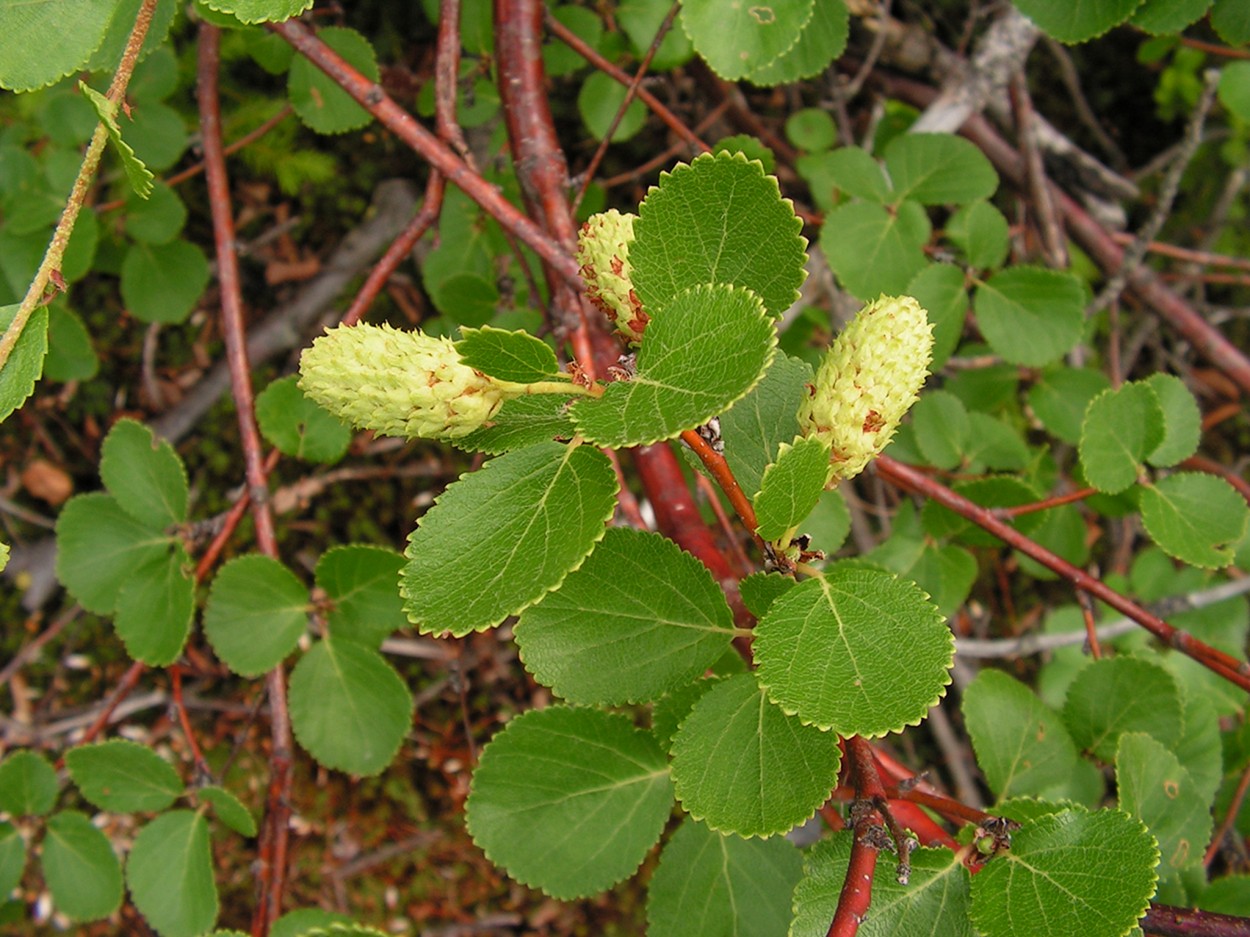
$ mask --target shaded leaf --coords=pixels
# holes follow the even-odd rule
[[[117,739],[94,744],[77,746],[66,751],[65,762],[71,776],[85,798],[100,809],[123,813],[142,811],[159,811],[168,807],[182,794],[184,786],[175,768],[147,747],[127,740]]]
[[[76,921],[96,920],[110,915],[119,907],[122,897],[122,876],[121,867],[105,834],[95,827],[86,815],[77,811],[61,811],[49,818],[42,845],[41,862],[44,877],[57,910]]]
[[[203,816],[189,810],[173,810],[159,816],[144,827],[135,838],[126,863],[126,882],[134,905],[162,937],[195,937],[212,927],[218,915],[218,900],[213,868],[208,826]]]
[[[249,555],[233,559],[222,567],[213,581],[203,619],[204,632],[218,657],[235,673],[245,676],[256,676],[274,667],[290,653],[307,627],[309,596],[306,588],[292,572],[276,560],[260,555]]]

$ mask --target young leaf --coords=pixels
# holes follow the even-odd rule
[[[80,81],[78,87],[86,99],[93,107],[99,119],[105,126],[109,139],[121,160],[123,168],[132,189],[142,198],[147,198],[152,191],[154,175],[136,155],[130,144],[122,138],[121,129],[116,120],[118,105],[108,100],[104,95]]]
[[[759,296],[770,315],[779,317],[798,297],[798,289],[805,277],[806,241],[801,235],[802,224],[789,200],[782,198],[776,178],[766,175],[758,161],[748,161],[741,153],[704,154],[661,175],[659,186],[653,187],[639,207],[639,217],[633,226],[634,239],[629,249],[633,285],[647,312],[653,315],[690,287],[703,284],[729,284],[747,288]],[[707,6],[718,9],[723,5],[712,1]]]
[[[571,408],[579,432],[589,441],[612,448],[650,444],[698,426],[727,409],[760,381],[773,357],[776,338],[774,327],[757,295],[748,289],[708,284],[688,288],[652,314],[637,361],[637,372],[632,378],[609,384],[601,397],[578,399]]]
[[[779,58],[798,42],[801,32],[813,15],[815,0],[775,0],[767,5],[755,6],[739,5],[727,7],[717,0],[684,0],[681,22],[694,47],[713,70],[724,79],[732,81],[745,77]]]
[[[56,568],[58,581],[89,611],[104,615],[114,612],[122,586],[140,569],[163,562],[169,551],[170,542],[163,536],[135,520],[110,495],[96,492],[72,497],[58,516],[56,528],[57,550]]]
[[[1151,465],[1162,467],[1173,466],[1194,454],[1198,446],[1201,429],[1201,414],[1192,394],[1178,377],[1160,372],[1152,375],[1143,382],[1153,389],[1158,399],[1164,418],[1164,437],[1147,458]]]
[[[119,907],[122,897],[122,874],[120,864],[106,836],[94,826],[86,815],[77,811],[61,811],[49,818],[42,846],[41,862],[45,881],[58,911],[76,921],[96,920],[110,915]]]
[[[56,799],[58,784],[55,770],[44,756],[29,750],[16,750],[0,761],[0,810],[16,817],[45,815],[51,811]]]
[[[366,127],[374,119],[336,83],[304,57],[300,56],[293,60],[288,76],[288,95],[294,111],[308,127],[320,134],[340,134]],[[318,31],[318,38],[358,71],[374,82],[379,80],[379,70],[374,50],[366,38],[354,30],[343,27],[328,27]]]
[[[454,343],[462,363],[497,379],[517,383],[532,383],[548,379],[559,373],[559,365],[554,352],[545,342],[523,331],[509,331],[489,326],[478,328],[461,328],[461,340]]]
[[[161,811],[168,807],[182,794],[184,786],[175,768],[147,747],[120,738],[100,743],[76,746],[66,753],[65,762],[71,777],[85,798],[99,809],[122,813]]]
[[[554,707],[529,711],[513,720],[483,749],[466,806],[466,823],[475,843],[513,878],[558,898],[570,899],[598,893],[632,874],[659,837],[672,808],[672,789],[662,751],[648,733],[635,728],[627,717],[595,710]]]
[[[1057,361],[1080,341],[1085,322],[1083,311],[1083,292],[1079,282],[1071,273],[1025,266],[1015,266],[996,273],[978,286],[974,298],[974,307],[979,328],[989,345],[1009,363],[1038,367]]]
[[[218,657],[234,672],[242,676],[256,676],[274,667],[293,650],[307,626],[309,596],[306,588],[292,572],[276,560],[260,555],[249,555],[233,559],[222,567],[213,581],[203,619],[204,632]]]
[[[783,837],[761,840],[722,835],[691,819],[686,819],[664,848],[649,884],[647,905],[648,937],[719,937],[732,934],[781,935],[787,932],[791,918],[790,897],[803,872],[800,851]]]
[[[927,261],[922,249],[930,234],[928,222],[923,209],[916,202],[904,201],[898,207],[897,213],[892,213],[881,205],[867,202],[855,202],[843,205],[828,214],[820,233],[820,245],[840,282],[859,299],[868,300],[883,294],[904,295],[907,285],[926,267]]]
[[[1114,759],[1120,733],[1137,731],[1146,732],[1169,748],[1174,748],[1182,735],[1183,721],[1180,691],[1172,675],[1154,663],[1129,657],[1114,657],[1093,661],[1078,673],[1069,688],[1063,711],[1064,720],[1078,748],[1093,752],[1101,761],[1110,762]]]
[[[12,824],[6,821],[0,821],[0,895],[9,895],[19,884],[25,869],[27,854],[25,841],[20,831]]]
[[[773,602],[757,626],[754,650],[760,682],[773,702],[802,721],[844,735],[880,736],[920,722],[933,704],[944,695],[954,652],[954,639],[937,610],[915,584],[878,570],[836,566],[823,577],[804,581]]]
[[[1077,750],[1060,716],[1049,708],[1027,687],[1003,672],[986,669],[980,672],[964,693],[962,708],[977,758],[989,786],[1000,802],[1008,798],[1026,795],[1046,797],[1065,792],[1078,760]]]
[[[314,462],[332,464],[343,457],[354,436],[351,428],[307,397],[298,386],[298,376],[292,375],[271,383],[256,399],[255,408],[260,430],[266,439],[286,455]]]
[[[1146,823],[1157,841],[1160,854],[1159,875],[1161,879],[1176,878],[1183,870],[1201,864],[1213,827],[1210,798],[1202,792],[1173,752],[1145,733],[1125,733],[1120,736],[1116,757],[1116,783],[1120,809]]]
[[[327,637],[302,656],[290,675],[290,706],[292,727],[298,741],[321,764],[357,775],[374,775],[384,769],[393,759],[412,721],[413,700],[403,680],[378,652],[351,641],[338,641]]]
[[[751,674],[741,674],[720,682],[697,701],[672,741],[672,776],[678,799],[687,812],[713,829],[742,836],[768,836],[786,832],[810,817],[835,785],[841,757],[835,734],[805,725],[770,702]]]
[[[805,361],[777,353],[760,383],[719,418],[726,459],[743,491],[759,491],[764,469],[774,461],[780,444],[792,440],[798,433],[797,411],[807,391],[805,385],[813,380],[813,370]]]
[[[1208,568],[1221,568],[1233,562],[1235,545],[1245,533],[1250,516],[1245,499],[1224,479],[1204,473],[1189,472],[1172,475],[1142,489],[1140,503],[1143,524],[1152,538],[1169,555],[1193,565]]]
[[[558,589],[524,612],[513,630],[524,664],[536,679],[572,703],[608,705],[651,700],[698,677],[726,651],[733,634],[733,618],[719,586],[699,561],[659,534],[612,527],[581,566]]]
[[[407,625],[396,583],[403,564],[403,556],[391,550],[369,545],[347,545],[329,549],[318,561],[315,571],[315,581],[326,593],[332,604],[327,619],[330,636],[337,639],[347,639],[375,649],[396,630]]]
[[[134,905],[162,937],[195,937],[212,927],[218,915],[218,899],[213,867],[208,824],[201,814],[186,810],[173,810],[159,816],[144,827],[135,838],[125,868],[126,882]]]
[[[956,854],[946,849],[918,848],[911,853],[912,874],[909,885],[899,885],[892,870],[896,859],[887,853],[880,856],[872,885],[871,912],[858,931],[865,937],[884,937],[888,935],[931,935],[935,937],[976,937],[968,918],[970,876]],[[794,892],[794,919],[789,937],[824,937],[833,918],[847,874],[853,834],[843,830],[816,844],[808,853],[804,862],[804,873]]]
[[[820,0],[815,4],[811,18],[800,34],[798,42],[778,58],[767,64],[753,69],[745,79],[759,86],[786,84],[820,74],[845,51],[849,35],[849,11],[844,0]]]
[[[201,0],[212,10],[232,15],[244,23],[279,22],[297,15],[312,7],[314,0]]]
[[[489,422],[465,435],[449,440],[456,447],[468,451],[496,454],[558,439],[567,440],[577,433],[568,413],[568,400],[558,395],[548,394],[537,394],[506,400]]]
[[[167,441],[157,439],[151,430],[134,420],[122,419],[117,422],[109,432],[102,445],[99,472],[105,487],[121,507],[136,520],[155,531],[160,531],[187,519],[188,483],[182,462]]]
[[[195,607],[195,587],[193,577],[187,572],[190,562],[183,546],[175,542],[172,552],[161,559],[138,568],[122,585],[117,597],[114,626],[129,655],[134,659],[155,667],[167,666],[178,658],[189,635]]]
[[[830,447],[828,442],[812,437],[799,437],[791,444],[782,443],[776,460],[765,470],[759,491],[752,500],[758,522],[757,532],[764,541],[774,541],[783,537],[805,519],[816,506],[829,476]]]
[[[0,421],[4,420],[30,396],[41,373],[48,348],[48,311],[46,307],[39,307],[31,315],[3,367],[0,371]],[[17,312],[19,303],[0,307],[0,334],[9,327]]]
[[[1117,389],[1104,391],[1089,404],[1082,426],[1080,445],[1081,464],[1089,483],[1103,492],[1114,495],[1134,484],[1143,459],[1158,447],[1164,436],[1163,413],[1157,396],[1149,385],[1141,382],[1130,382]]]
[[[1086,3],[1069,3],[1050,0],[1013,0],[1018,8],[1041,29],[1052,37],[1066,43],[1080,43],[1098,36],[1127,19],[1143,0],[1092,0]]]
[[[605,454],[588,446],[568,446],[550,442],[504,454],[448,487],[410,536],[400,586],[406,614],[425,633],[451,632],[456,637],[495,626],[508,616],[517,614],[560,585],[568,573],[579,566],[605,531],[605,524],[613,510],[618,483]]]
[[[210,274],[208,262],[201,248],[185,240],[180,239],[157,245],[136,243],[131,246],[121,266],[121,293],[128,310],[140,320],[155,323],[181,323],[188,317],[208,284]]]
[[[885,166],[893,186],[895,202],[909,199],[925,205],[963,204],[990,197],[998,187],[998,177],[989,160],[976,145],[960,137],[950,134],[908,133],[896,136],[885,149]]]
[[[257,832],[257,825],[254,818],[243,803],[233,794],[224,788],[210,785],[198,789],[196,793],[199,800],[212,806],[217,817],[228,827],[235,832],[247,837],[254,837]]]
[[[1030,932],[1054,934],[1079,934],[1083,937],[1122,937],[1145,911],[1156,884],[1155,866],[1160,854],[1143,823],[1117,810],[1091,811],[1074,806],[1025,821],[1012,835],[1011,849],[990,861],[971,881],[971,920],[984,937],[1019,937],[1019,922],[1028,920]]]
[[[30,91],[49,85],[79,69],[102,42],[114,10],[115,3],[102,3],[97,0],[57,0],[57,2],[0,4],[0,87],[19,92]]]

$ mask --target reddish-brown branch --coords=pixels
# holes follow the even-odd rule
[[[129,667],[117,685],[103,710],[99,713],[96,719],[85,731],[78,743],[88,744],[98,737],[101,732],[109,722],[118,705],[127,697],[137,684],[140,677],[147,669],[146,665],[139,661],[135,661]],[[63,757],[58,765],[63,762]]]
[[[1068,580],[1077,588],[1085,591],[1141,625],[1166,644],[1184,653],[1244,690],[1250,691],[1250,666],[1173,627],[1122,595],[998,519],[990,509],[977,505],[915,469],[883,455],[876,462],[879,473],[894,484],[937,501]]]
[[[844,742],[858,804],[868,805],[855,811],[852,846],[848,867],[834,916],[827,933],[827,937],[855,937],[871,903],[871,893],[879,849],[870,839],[870,831],[875,827],[884,826],[884,818],[873,805],[886,802],[886,793],[879,776],[870,744],[860,736],[850,736]]]
[[[169,668],[172,683],[171,692],[172,703],[177,714],[178,721],[191,753],[196,770],[201,778],[211,777],[212,772],[204,757],[192,728],[183,699],[182,684],[183,668],[177,664]]]
[[[1209,867],[1219,852],[1226,838],[1233,829],[1250,787],[1250,766],[1246,766],[1233,796],[1229,804],[1224,818],[1219,827],[1215,832],[1204,856],[1204,865]]]
[[[1007,519],[1056,507],[1083,500],[1097,494],[1097,489],[1091,488],[1083,488],[1074,491],[1044,499],[1039,501],[1012,507],[996,508],[992,510],[999,517]]]
[[[1250,919],[1194,909],[1179,908],[1152,903],[1145,916],[1137,923],[1148,937],[1250,937]]]
[[[681,433],[681,438],[695,453],[717,482],[729,499],[731,504],[758,543],[760,539],[754,533],[758,525],[752,504],[742,490],[723,455],[715,450],[697,431],[689,430]]]

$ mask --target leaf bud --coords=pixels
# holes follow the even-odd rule
[[[496,380],[463,364],[450,338],[429,336],[419,331],[402,331],[385,324],[378,326],[362,324],[330,329],[301,354],[299,385],[310,398],[351,425],[386,435],[448,439],[463,436],[486,423],[506,400],[525,393],[524,386]]]
[[[823,439],[832,445],[830,483],[855,476],[888,445],[907,410],[915,403],[932,359],[932,328],[925,311],[913,297],[881,297],[863,308],[833,342],[822,361],[808,396],[799,409],[800,432]]]
[[[588,299],[607,316],[617,330],[630,342],[639,343],[649,318],[632,287],[631,268],[628,257],[629,245],[633,238],[633,225],[637,215],[620,213],[614,209],[590,217],[582,226],[579,233],[577,256]]]

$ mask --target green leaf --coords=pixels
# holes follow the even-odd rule
[[[650,444],[698,426],[727,409],[760,381],[773,357],[776,339],[774,327],[757,295],[747,289],[720,284],[696,286],[677,294],[665,307],[652,314],[637,361],[637,373],[629,379],[610,383],[599,398],[581,398],[572,405],[572,415],[579,432],[589,441],[612,448]]]
[[[1088,406],[1082,425],[1079,451],[1082,468],[1089,484],[1106,494],[1116,494],[1125,490],[1135,483],[1143,460],[1160,445],[1164,437],[1163,413],[1157,396],[1149,385],[1141,382],[1131,382],[1099,394]]]
[[[610,705],[653,700],[701,675],[728,649],[734,632],[731,612],[717,583],[699,561],[659,534],[612,527],[581,566],[556,590],[526,610],[513,630],[523,662],[536,679],[572,703]]]
[[[812,368],[805,361],[777,353],[760,383],[719,418],[727,463],[744,491],[758,491],[765,470],[775,459],[781,443],[794,439],[799,430],[797,415],[798,409],[807,391],[805,385],[813,379]]]
[[[586,77],[577,97],[578,111],[586,127],[596,139],[603,140],[612,128],[611,142],[623,142],[635,136],[645,124],[647,117],[647,109],[637,97],[633,98],[625,109],[624,114],[613,130],[613,123],[625,99],[627,89],[605,73],[598,71]]]
[[[290,706],[292,726],[297,740],[320,764],[356,775],[375,775],[384,769],[393,759],[412,721],[413,701],[402,678],[378,652],[351,641],[337,641],[330,637],[318,643],[299,660],[292,672],[290,682]]]
[[[909,885],[899,885],[892,870],[896,859],[887,854],[880,855],[873,881],[870,911],[859,928],[860,937],[876,937],[928,935],[937,937],[977,937],[968,919],[970,876],[956,854],[946,849],[918,848],[911,853],[912,872]],[[853,837],[850,831],[835,832],[808,851],[804,864],[804,874],[794,893],[794,919],[789,937],[824,937],[834,916],[847,872]]]
[[[743,78],[775,61],[797,44],[801,32],[813,15],[816,0],[774,0],[768,5],[726,5],[718,0],[684,0],[682,7],[682,26],[694,47],[720,77],[731,81]]]
[[[1201,791],[1173,752],[1145,733],[1125,733],[1120,736],[1116,757],[1116,783],[1120,809],[1146,823],[1157,842],[1160,854],[1159,877],[1163,879],[1175,878],[1185,869],[1201,865],[1213,828],[1210,797]]]
[[[11,823],[0,820],[0,895],[8,895],[18,886],[25,869],[27,854],[25,841],[20,831]]]
[[[954,485],[952,489],[982,507],[999,508],[1030,504],[1040,499],[1038,493],[1025,482],[1014,476],[987,476]],[[927,501],[923,509],[923,522],[926,533],[937,538],[958,537],[964,543],[974,546],[999,547],[1003,542],[949,508],[934,501]],[[1010,520],[1011,524],[1023,533],[1030,533],[1043,522],[1040,512],[1030,512]]]
[[[184,786],[175,768],[146,746],[120,739],[93,744],[77,746],[66,751],[65,762],[71,777],[85,798],[99,809],[122,813],[161,811],[168,807],[182,794]]]
[[[523,331],[509,331],[488,326],[477,328],[461,328],[461,339],[454,344],[463,364],[497,379],[517,383],[533,383],[545,380],[559,374],[559,365],[554,352],[545,342]]]
[[[245,23],[280,22],[300,14],[312,7],[314,0],[202,0],[210,9],[229,14]]]
[[[1196,452],[1201,432],[1201,414],[1192,394],[1180,379],[1172,375],[1156,372],[1144,381],[1156,393],[1164,418],[1164,438],[1146,458],[1152,466],[1165,467],[1176,465]]]
[[[41,862],[45,881],[51,893],[55,907],[73,921],[89,921],[106,917],[116,911],[122,900],[122,874],[120,864],[105,834],[95,827],[86,815],[77,811],[61,811],[49,818],[42,845]]]
[[[797,437],[792,444],[782,444],[775,462],[765,470],[760,489],[752,501],[758,520],[757,532],[764,541],[779,541],[803,521],[815,507],[822,494],[829,475],[830,445],[815,438]]]
[[[44,359],[48,349],[48,312],[46,307],[39,307],[30,316],[8,359],[0,370],[0,421],[4,420],[30,396],[43,369]],[[14,319],[20,304],[0,307],[0,336],[7,329]]]
[[[760,86],[787,84],[818,75],[845,51],[849,35],[849,11],[844,0],[820,0],[815,3],[811,18],[801,32],[797,43],[775,60],[752,70],[745,79]]]
[[[1178,745],[1172,750],[1181,764],[1185,767],[1206,802],[1210,802],[1219,788],[1223,773],[1223,755],[1218,716],[1212,704],[1204,698],[1187,693],[1184,712],[1184,733]]]
[[[1047,431],[1069,445],[1077,445],[1081,437],[1081,426],[1090,403],[1101,393],[1110,388],[1110,379],[1100,371],[1089,368],[1055,367],[1044,372],[1028,393],[1028,403]]]
[[[1146,732],[1171,750],[1179,741],[1184,727],[1180,691],[1172,675],[1162,668],[1147,661],[1123,656],[1092,661],[1078,673],[1069,687],[1063,710],[1064,720],[1078,748],[1092,753],[1105,762],[1111,762],[1115,757],[1119,736],[1125,732]]]
[[[1211,5],[1212,0],[1145,0],[1130,19],[1133,25],[1154,35],[1161,35],[1180,32],[1184,28],[1201,19]]]
[[[1026,922],[1030,934],[1079,934],[1083,937],[1123,937],[1146,910],[1155,887],[1158,850],[1143,823],[1117,810],[1104,810],[1095,813],[1076,806],[1025,821],[1012,835],[1011,850],[989,862],[971,881],[971,921],[985,937],[1020,937],[1020,922]]]
[[[86,71],[112,71],[117,68],[135,24],[143,0],[118,0],[111,21],[101,44],[95,51],[85,67]],[[175,0],[158,0],[148,30],[139,54],[140,64],[128,89],[128,94],[135,99],[153,99],[151,95],[144,95],[144,69],[157,57],[150,54],[163,45],[172,66],[173,55],[164,44],[180,4]]]
[[[98,614],[111,614],[116,608],[121,590],[131,576],[147,566],[162,563],[169,554],[171,543],[166,537],[135,520],[112,496],[98,492],[71,497],[58,517],[56,528],[57,549],[56,566],[57,578],[83,607]]]
[[[927,462],[939,469],[953,469],[959,466],[972,439],[971,424],[968,413],[961,400],[949,392],[939,390],[925,393],[912,409],[912,422],[916,443]]]
[[[797,584],[791,577],[776,573],[756,572],[742,579],[739,583],[740,594],[744,605],[758,618],[763,617],[776,599],[787,592]]]
[[[409,539],[400,587],[407,616],[424,633],[450,632],[457,636],[489,628],[520,612],[560,585],[569,572],[579,567],[603,533],[614,506],[618,482],[605,454],[588,446],[567,446],[552,442],[532,446],[497,457],[449,486],[423,518]]]
[[[0,5],[0,86],[12,91],[31,91],[51,84],[82,67],[102,42],[117,0],[5,0]]]
[[[1250,42],[1250,8],[1238,0],[1214,0],[1210,15],[1210,24],[1222,40],[1232,45]]]
[[[985,669],[980,672],[964,693],[962,710],[980,767],[989,786],[1000,802],[1010,797],[1027,796],[1052,797],[1065,790],[1076,767],[1078,752],[1060,716],[1043,703],[1028,687],[1003,672]]]
[[[210,785],[198,789],[196,793],[200,801],[212,805],[216,815],[227,827],[245,837],[254,837],[257,833],[256,821],[244,804],[233,794],[224,788],[218,786]]]
[[[375,650],[395,631],[408,625],[396,583],[403,564],[403,556],[391,550],[369,545],[346,545],[329,549],[316,564],[315,579],[332,603],[327,616],[328,632],[331,637],[352,640]]]
[[[292,62],[288,75],[288,95],[294,111],[308,127],[320,134],[340,134],[366,127],[374,119],[347,92],[306,58],[298,55]],[[316,33],[318,38],[370,81],[378,82],[380,75],[374,50],[366,38],[354,30],[343,27],[327,27]]]
[[[127,131],[127,136],[137,158],[143,161],[149,169],[160,172],[172,168],[188,148],[190,139],[184,117],[175,109],[163,103],[148,100],[133,111]]]
[[[136,155],[131,145],[122,138],[121,129],[116,120],[116,116],[119,106],[81,80],[78,85],[79,89],[94,109],[99,119],[105,126],[109,139],[122,162],[123,169],[134,192],[145,199],[152,191],[154,175]]]
[[[164,244],[154,245],[138,243],[131,246],[121,266],[121,290],[123,300],[131,313],[145,322],[162,323],[179,323],[185,320],[194,308],[209,281],[209,269],[206,257],[199,247],[184,240],[175,240]]]
[[[970,444],[965,454],[968,465],[976,470],[1024,471],[1030,464],[1031,452],[1016,427],[1001,419],[979,412],[968,413],[970,429]]]
[[[755,629],[754,653],[760,681],[772,701],[804,722],[845,735],[881,736],[920,722],[933,704],[944,695],[954,652],[954,638],[928,597],[913,583],[875,569],[834,566],[823,578],[807,579],[774,601]],[[896,651],[900,646],[908,647],[905,656]]]
[[[795,216],[792,203],[781,196],[776,178],[766,175],[761,164],[738,153],[705,154],[662,175],[658,186],[652,188],[640,206],[629,253],[634,288],[649,315],[664,311],[675,297],[693,285],[728,284],[747,288],[758,294],[769,314],[778,317],[798,299],[798,289],[805,277],[806,239],[801,236],[802,222]]]
[[[134,239],[149,244],[164,244],[173,240],[185,227],[188,211],[185,204],[166,183],[157,182],[152,187],[149,196],[145,199],[132,197],[127,200],[125,216],[125,232]]]
[[[969,305],[964,271],[952,264],[935,263],[925,266],[908,284],[903,293],[915,298],[926,311],[933,328],[934,346],[930,372],[937,373],[954,351],[962,336],[965,318]]]
[[[992,269],[1000,267],[1006,259],[1010,245],[1008,221],[999,210],[987,201],[976,201],[967,205],[951,216],[944,229],[946,238],[960,248],[971,266],[984,269]]]
[[[1127,19],[1143,0],[1086,0],[1080,3],[1058,2],[1054,0],[1014,0],[1016,7],[1045,32],[1054,38],[1066,43],[1080,43],[1098,36]]]
[[[286,455],[319,463],[332,464],[344,456],[353,437],[352,429],[306,396],[298,386],[298,376],[291,375],[273,382],[256,398],[255,407],[260,430],[266,439]]]
[[[154,530],[161,530],[184,521],[187,515],[188,485],[185,470],[181,461],[167,441],[158,439],[147,426],[130,419],[121,419],[112,427],[102,444],[99,471],[105,487],[121,507],[137,521]]]
[[[859,202],[840,206],[827,215],[820,236],[820,245],[841,283],[858,298],[868,300],[881,294],[899,295],[927,263],[922,249],[929,235],[927,222],[916,217],[917,212],[924,216],[924,210],[914,202],[902,202],[897,213],[892,213],[880,204]]]
[[[840,548],[850,531],[851,522],[849,509],[843,496],[837,489],[823,492],[818,500],[817,505],[800,526],[800,532],[809,535],[812,539],[812,547],[831,554]]]
[[[174,543],[173,552],[161,560],[144,565],[123,583],[117,597],[114,627],[132,658],[154,667],[168,666],[178,658],[189,635],[195,607],[195,583],[189,572],[190,562],[182,543]]]
[[[1083,295],[1079,281],[1069,273],[1033,267],[1015,266],[994,274],[977,288],[973,301],[978,325],[989,345],[1008,362],[1037,367],[1056,361],[1073,348],[1081,338],[1084,326]]]
[[[805,821],[828,797],[836,782],[840,759],[836,735],[802,723],[770,702],[751,674],[741,674],[719,682],[696,702],[689,716],[682,722],[672,743],[672,774],[677,797],[686,811],[715,830],[745,836],[769,836],[787,831]]]
[[[204,632],[218,657],[233,672],[243,676],[256,676],[273,668],[293,650],[306,629],[309,606],[308,591],[295,575],[278,561],[262,555],[248,555],[233,559],[222,567],[212,583],[203,620]]]
[[[998,177],[989,160],[976,145],[961,137],[949,134],[908,133],[896,136],[885,149],[885,166],[894,189],[893,200],[897,203],[907,199],[927,205],[968,203],[991,196],[997,188]]]
[[[1171,556],[1193,565],[1208,568],[1221,568],[1232,563],[1236,544],[1246,532],[1250,517],[1245,499],[1224,479],[1209,474],[1193,472],[1175,474],[1142,488],[1140,502],[1142,521],[1152,539]]]
[[[672,808],[672,790],[663,753],[649,734],[634,727],[626,716],[594,710],[556,707],[528,712],[511,720],[483,749],[466,806],[466,823],[475,843],[516,881],[541,889],[553,897],[570,899],[598,893],[632,874],[659,837]]]
[[[213,867],[208,825],[202,815],[186,810],[175,810],[163,814],[145,826],[134,840],[126,865],[126,880],[133,904],[162,937],[195,937],[213,926],[218,914],[218,899]]]
[[[60,303],[54,302],[48,308],[49,318],[47,336],[48,348],[43,370],[44,379],[51,381],[86,381],[95,377],[99,369],[99,360],[92,345],[91,339],[80,317]],[[4,378],[0,376],[0,385]]]
[[[324,928],[337,924],[351,925],[351,920],[345,915],[330,912],[317,908],[303,908],[288,912],[274,922],[270,930],[270,937],[307,937],[314,932],[314,928]]]
[[[853,197],[875,203],[883,204],[891,200],[892,190],[881,165],[864,149],[854,146],[844,146],[829,153],[823,162],[823,169],[838,189]]]
[[[577,432],[568,414],[568,401],[559,395],[537,394],[514,398],[506,401],[486,425],[463,436],[450,440],[451,444],[463,450],[496,454],[558,439],[570,440]]]
[[[785,120],[785,135],[796,148],[809,151],[829,150],[837,141],[837,127],[831,115],[823,108],[811,107],[795,111]]]
[[[56,799],[58,788],[56,773],[51,764],[40,754],[27,750],[16,750],[0,761],[0,810],[17,817],[46,815],[51,811]]]
[[[665,846],[649,883],[647,905],[648,937],[722,937],[726,935],[746,934],[762,937],[786,935],[791,920],[790,897],[802,873],[803,862],[799,850],[783,837],[761,840],[722,835],[688,818]]]

